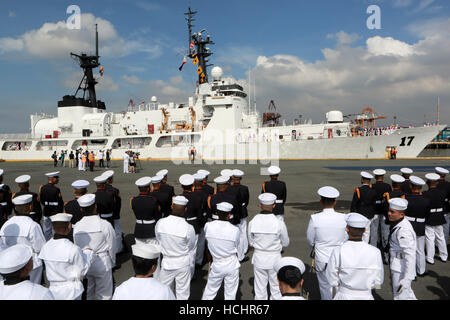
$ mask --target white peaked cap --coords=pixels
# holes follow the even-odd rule
[[[2,176],[4,172],[4,170],[2,169],[0,169],[0,176]]]
[[[106,181],[109,179],[106,176],[102,175],[96,177],[92,180],[96,183],[102,184],[107,182]]]
[[[216,178],[215,177],[214,182],[217,184],[225,184],[229,181],[229,177],[227,176],[220,176]]]
[[[400,171],[401,173],[408,174],[412,174],[413,172],[413,170],[409,168],[401,168]]]
[[[377,169],[373,171],[373,174],[376,176],[382,176],[386,174],[386,171],[383,169]]]
[[[210,172],[206,170],[201,169],[196,172],[198,173],[206,175],[204,176],[209,176],[210,174]]]
[[[276,195],[275,195],[271,193],[263,193],[258,196],[259,202],[264,205],[270,205],[274,204],[277,198]]]
[[[58,177],[60,173],[59,171],[55,172],[47,173],[45,175],[48,177]]]
[[[194,182],[194,177],[192,175],[188,174],[183,174],[179,179],[179,183],[184,186],[189,186],[193,184]]]
[[[316,192],[320,195],[320,196],[325,198],[334,199],[338,198],[340,194],[338,190],[335,188],[330,186],[326,186],[321,188]]]
[[[203,181],[204,179],[205,177],[206,179],[206,175],[205,175],[201,173],[198,172],[192,175],[195,181]]]
[[[233,209],[233,205],[227,202],[221,202],[216,205],[217,210],[224,212],[229,212]]]
[[[244,172],[238,169],[236,169],[232,171],[233,175],[233,177],[240,177],[244,176]]]
[[[77,200],[80,207],[89,207],[95,204],[95,194],[87,194],[77,199]]]
[[[229,169],[224,169],[220,172],[221,176],[224,176],[229,177],[233,176],[233,170]]]
[[[173,198],[173,204],[182,205],[182,206],[186,206],[189,201],[188,199],[183,196],[176,196],[174,197]]]
[[[141,187],[145,187],[149,186],[152,181],[152,178],[150,177],[143,177],[139,179],[135,182],[136,186]]]
[[[363,171],[360,173],[361,177],[363,177],[365,179],[372,179],[374,178],[373,175],[370,174],[370,173]]]
[[[0,252],[0,274],[10,274],[15,272],[21,269],[29,262],[32,257],[33,250],[27,245],[21,244],[17,244],[7,248]]]
[[[449,174],[449,170],[446,169],[441,167],[436,167],[435,170],[438,174]]]
[[[166,169],[164,169],[159,171],[155,174],[158,175],[160,175],[164,177],[168,174],[168,170]]]
[[[12,201],[14,205],[24,205],[30,203],[31,203],[33,196],[29,194],[25,195],[22,195],[14,198]]]
[[[436,181],[440,180],[441,176],[435,173],[429,173],[425,175],[425,178],[430,181]]]
[[[53,222],[70,222],[72,218],[72,216],[71,214],[63,213],[59,213],[49,217],[52,223]]]
[[[366,228],[369,222],[369,220],[365,217],[362,215],[358,213],[349,213],[346,220],[348,226],[356,228]]]
[[[164,178],[162,175],[156,175],[151,178],[151,182],[154,184],[161,182]]]
[[[113,175],[114,177],[114,171],[112,170],[107,170],[109,171],[105,171],[102,175],[108,178],[108,179],[112,177]]]
[[[303,262],[299,259],[294,257],[284,257],[279,259],[278,259],[274,265],[274,270],[278,273],[280,269],[286,266],[292,266],[298,268],[302,275],[305,271],[305,266]]]
[[[400,175],[396,174],[392,174],[390,177],[391,181],[397,183],[403,183],[405,180],[405,178]]]
[[[277,166],[270,166],[267,170],[270,176],[271,175],[276,175],[280,173],[281,171],[281,169]]]
[[[411,184],[419,186],[422,186],[426,184],[426,182],[424,180],[419,177],[415,176],[411,176],[410,179]]]
[[[400,198],[394,198],[389,200],[389,207],[392,209],[400,211],[404,211],[406,210],[408,206],[408,202],[406,199]]]
[[[84,180],[75,180],[77,181],[73,182],[71,186],[75,189],[77,189],[78,190],[87,188],[90,184],[88,181]]]
[[[31,180],[31,176],[29,175],[22,175],[18,177],[15,180],[16,183],[20,184],[29,182]]]
[[[162,250],[161,246],[157,244],[141,244],[139,243],[131,246],[132,250],[132,255],[145,259],[156,259],[160,257],[160,254]]]

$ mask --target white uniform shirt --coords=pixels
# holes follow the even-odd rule
[[[172,215],[169,216],[161,219],[159,219],[155,227],[155,235],[162,248],[163,258],[161,264],[162,268],[169,270],[176,270],[190,265],[190,256],[191,252],[195,247],[195,240],[196,240],[194,227],[186,222],[185,218]]]
[[[248,228],[248,237],[250,246],[254,247],[255,251],[252,258],[252,264],[261,269],[272,269],[274,264],[280,257],[280,253],[283,247],[287,247],[289,244],[289,239],[287,229],[285,223],[273,214],[265,213],[258,213],[250,222]]]
[[[14,285],[4,285],[3,280],[0,284],[0,300],[54,300],[53,296],[49,289],[37,284],[35,284],[28,280],[26,280]]]
[[[46,241],[40,226],[28,216],[13,216],[12,218],[5,222],[0,231],[0,238],[1,246],[8,247],[18,244],[24,244],[30,246],[33,251],[33,270],[41,266],[42,266],[42,261],[37,257]]]
[[[232,224],[228,221],[215,220],[211,222],[206,223],[204,227],[205,232],[205,236],[208,242],[208,248],[213,258],[213,262],[217,262],[221,259],[229,257],[233,255],[237,255],[240,235],[240,231],[238,227]]]
[[[128,154],[124,154],[123,158],[124,162],[124,165],[129,163],[129,160],[130,158]]]
[[[67,239],[50,239],[43,247],[38,257],[44,261],[46,268],[46,277],[50,283],[50,288],[56,299],[74,300],[82,294],[83,290],[82,280],[86,274],[93,260],[93,254],[92,250],[85,250],[84,252],[76,245]]]
[[[81,220],[74,225],[73,234],[75,244],[81,248],[90,248],[96,257],[100,258],[104,263],[106,270],[110,270],[115,264],[116,255],[115,254],[115,232],[111,224],[97,215],[83,217]],[[98,260],[95,257],[94,260]]]
[[[169,286],[163,284],[159,281],[153,278],[139,278],[133,277],[128,280],[124,282],[119,286],[115,290],[112,300],[176,300],[175,296]]]
[[[334,249],[331,254],[326,270],[326,274],[329,284],[334,287],[342,286],[352,290],[362,290],[366,291],[376,288],[380,288],[384,278],[384,271],[381,253],[379,249],[362,241],[346,241],[342,246]]]
[[[305,298],[301,296],[282,296],[280,300],[305,300]]]
[[[322,212],[312,215],[307,229],[307,240],[310,246],[314,247],[315,255],[315,261],[320,263],[316,266],[322,269],[321,263],[323,265],[327,263],[333,249],[342,245],[348,238],[346,231],[347,222],[346,221],[346,214],[339,213],[330,208],[331,209],[324,209]]]
[[[405,218],[392,229],[389,243],[390,249],[390,269],[395,272],[404,273],[406,279],[414,280],[416,276],[416,249],[417,245],[416,238],[416,234],[410,222]]]
[[[99,160],[103,160],[104,156],[103,152],[99,152],[97,155],[97,157]]]

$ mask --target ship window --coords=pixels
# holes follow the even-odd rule
[[[189,146],[193,143],[197,143],[199,141],[200,137],[199,135],[175,135],[171,136],[164,136],[160,137],[156,143],[156,147],[161,148],[171,147],[182,146]]]
[[[143,137],[141,138],[128,138],[116,139],[112,145],[113,149],[139,149],[144,148],[150,144],[153,138],[149,137]]]
[[[2,149],[4,151],[26,151],[30,150],[32,142],[30,141],[7,141],[3,144]]]

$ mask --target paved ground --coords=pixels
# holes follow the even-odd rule
[[[309,161],[282,161],[280,165],[282,172],[279,178],[287,183],[288,193],[285,218],[290,238],[290,244],[285,250],[284,255],[300,257],[308,267],[304,287],[309,293],[310,299],[320,299],[316,276],[310,273],[310,249],[306,241],[306,230],[310,215],[319,210],[317,189],[328,184],[335,187],[342,193],[337,205],[337,211],[349,212],[353,188],[359,184],[359,171],[385,167],[389,175],[405,166],[412,168],[422,178],[426,172],[431,172],[435,166],[449,167],[448,160],[401,160],[391,161],[387,160],[321,161],[307,160]],[[134,183],[140,176],[154,175],[159,169],[169,169],[168,182],[175,186],[176,193],[180,193],[181,189],[178,183],[178,177],[185,173],[193,173],[204,166],[191,164],[175,165],[170,162],[142,162],[142,170],[136,174],[122,174],[121,162],[114,162],[112,167],[116,172],[114,185],[120,189],[123,202],[121,215],[123,228],[128,243],[133,242],[134,216],[129,206],[129,198],[138,193]],[[418,299],[436,300],[450,298],[450,262],[444,264],[437,259],[434,266],[427,265],[430,275],[413,282],[413,288]],[[49,162],[0,162],[0,168],[5,170],[5,183],[11,186],[13,191],[17,190],[14,180],[18,175],[27,174],[32,175],[31,190],[37,191],[40,184],[47,182],[44,173],[54,171],[53,164]],[[242,165],[224,164],[204,167],[211,172],[210,181],[214,179],[223,168],[239,168],[246,173],[242,183],[250,187],[249,220],[257,213],[257,196],[261,189],[261,183],[268,177],[260,176],[260,165]],[[91,181],[104,170],[96,167],[95,172],[80,172],[75,169],[57,167],[61,171],[60,186],[65,201],[72,199],[72,191],[70,184],[77,179],[85,179]],[[253,299],[253,270],[250,260],[241,265],[240,272],[241,276],[238,299]],[[207,266],[205,266],[191,283],[191,299],[200,299],[207,280]],[[121,268],[115,272],[115,278],[118,285],[133,275],[129,254],[121,254]],[[375,299],[392,299],[390,278],[388,269],[385,265],[385,280],[381,289],[376,291]],[[217,298],[224,299],[221,292]],[[92,184],[89,191],[95,191]]]

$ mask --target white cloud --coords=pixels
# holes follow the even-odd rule
[[[375,36],[367,40],[367,47],[369,55],[378,56],[397,56],[406,57],[414,54],[418,54],[414,51],[414,47],[402,41],[396,40],[391,37],[384,38],[379,36]]]
[[[0,38],[0,54],[8,53],[10,52],[23,50],[24,46],[24,42],[19,39],[15,39],[7,37],[3,38]]]
[[[111,92],[118,91],[119,87],[112,77],[106,75],[102,77],[98,76],[94,76],[98,82],[95,89],[99,92]],[[67,76],[60,82],[61,86],[65,88],[73,91],[74,94],[83,76],[83,73],[79,71],[72,71],[73,72],[68,72],[69,76]]]
[[[142,84],[142,82],[139,77],[138,77],[134,75],[130,76],[124,75],[122,78],[124,81],[128,83],[137,85]]]
[[[362,37],[355,33],[349,34],[343,31],[339,31],[338,33],[332,34],[328,34],[327,37],[329,39],[336,39],[338,45],[347,45],[355,42],[360,39]]]

